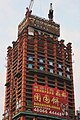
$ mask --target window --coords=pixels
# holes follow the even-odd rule
[[[68,71],[70,71],[70,67],[67,66],[66,69],[66,71],[70,72]]]
[[[62,68],[62,64],[58,64],[58,68]]]
[[[49,61],[49,65],[52,66],[53,66],[53,62],[51,61]]]
[[[62,72],[60,71],[59,70],[59,75],[62,76]]]
[[[54,35],[50,34],[50,38],[53,38],[53,36]]]
[[[28,35],[32,35],[33,37],[34,33],[34,29],[30,27],[28,27]]]
[[[28,64],[28,68],[32,68],[32,64]]]
[[[6,117],[8,117],[8,108],[6,111]]]
[[[49,69],[50,73],[53,73],[53,69]]]
[[[40,63],[43,63],[44,61],[41,57],[39,60]]]
[[[16,104],[16,109],[20,108],[18,107],[19,105],[18,104],[18,100]]]
[[[41,35],[41,31],[38,30],[38,34]]]
[[[19,99],[16,104],[16,109],[19,109],[21,106],[21,99]]]
[[[32,107],[32,101],[31,100],[27,100],[27,105],[28,107]]]
[[[70,75],[68,74],[67,73],[67,78],[70,79]]]
[[[21,99],[19,99],[19,109],[21,106]]]
[[[39,69],[42,70],[44,69],[43,66],[39,66]]]
[[[31,56],[29,56],[28,59],[29,61],[33,61],[33,57]]]

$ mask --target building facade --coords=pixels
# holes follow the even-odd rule
[[[18,38],[17,40],[12,42],[13,46],[9,46],[8,48],[7,55],[7,68],[6,81],[5,88],[6,86],[5,95],[5,100],[4,109],[3,120],[75,120],[75,113],[74,92],[73,76],[72,63],[72,51],[71,42],[66,45],[64,44],[64,40],[57,40],[60,35],[60,25],[51,20],[47,20],[30,14],[29,16],[25,16],[24,20],[19,24],[18,29]],[[59,111],[62,109],[60,108],[61,103],[68,103],[68,109],[67,114],[65,110],[65,114]],[[53,97],[56,91],[60,91],[59,92],[57,96],[55,100],[54,98],[50,107],[50,105],[48,100]],[[45,101],[42,101],[42,97],[40,102],[39,95],[42,95],[43,98],[45,94],[46,96]],[[64,97],[67,99],[60,98],[58,97]],[[53,109],[55,113],[52,115]],[[41,114],[39,110],[39,107],[40,107],[41,112]],[[34,94],[38,95],[39,96],[34,96]],[[47,112],[49,111],[49,115]],[[37,107],[38,109],[36,112]],[[32,109],[35,108],[35,110]],[[60,100],[61,102],[58,101]],[[35,100],[35,105],[34,103]],[[39,102],[40,104],[37,103]]]

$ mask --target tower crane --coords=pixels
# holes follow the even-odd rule
[[[30,6],[25,9],[27,9],[26,16],[27,17],[31,14],[34,1],[35,0],[31,0],[29,5]]]

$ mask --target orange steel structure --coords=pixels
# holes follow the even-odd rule
[[[5,87],[6,85],[5,98],[3,120],[63,120],[57,117],[46,115],[36,114],[32,112],[32,85],[35,83],[43,86],[46,85],[52,88],[57,88],[61,90],[64,90],[68,92],[68,96],[69,114],[69,120],[74,120],[75,118],[75,112],[74,91],[73,75],[72,62],[72,51],[71,42],[66,45],[64,44],[64,40],[57,40],[60,35],[60,25],[55,23],[56,22],[48,20],[32,15],[27,16],[29,17],[25,16],[24,20],[19,24],[18,29],[18,38],[17,40],[12,42],[13,46],[9,46],[8,48],[7,55],[7,67],[6,82]]]

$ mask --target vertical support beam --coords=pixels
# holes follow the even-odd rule
[[[13,63],[13,56],[14,52],[12,48],[12,57],[11,55],[12,58],[10,58],[10,65],[11,73],[10,86],[10,97],[9,110],[9,120],[13,119],[12,118],[12,97],[13,85],[13,74],[12,69]]]
[[[73,78],[73,74],[72,61],[72,54],[71,43],[68,43],[67,46],[69,58],[70,66],[70,72],[72,83],[72,103],[74,107],[73,106],[74,117],[75,119],[75,107],[74,94],[74,87]]]
[[[9,82],[10,78],[8,81],[8,71],[10,75],[9,77],[11,77],[11,67],[9,70],[8,66],[12,66],[11,65],[12,62],[9,62],[13,60],[11,60],[12,52],[12,47],[10,45],[8,48],[7,55],[7,59],[8,57],[7,62],[7,66],[6,79],[6,83]],[[5,94],[6,92],[5,96],[5,100],[4,111],[4,120],[6,120],[6,111],[8,108],[8,117],[10,113],[9,108],[10,110],[9,105],[7,109],[6,104],[7,98],[6,100],[7,94],[6,96],[7,92],[9,92],[9,99],[10,99],[10,91],[7,90],[10,89],[10,85],[8,88],[6,85]],[[8,118],[9,120],[9,117]],[[9,101],[9,100],[8,100],[8,101]]]
[[[26,116],[21,116],[20,120],[26,120],[25,117]]]
[[[48,36],[44,35],[44,51],[45,63],[45,70],[47,73],[48,69],[48,57],[47,48],[48,50],[47,43],[47,37]],[[48,77],[46,75],[45,80],[45,84],[48,85]]]
[[[18,42],[17,40],[18,44],[18,57],[17,70],[17,74],[19,72],[18,69],[20,57],[20,36],[18,36]],[[18,101],[18,77],[16,77],[16,84],[15,88],[16,94],[16,105],[17,105]],[[16,114],[18,112],[17,108],[16,110]],[[16,107],[17,107],[17,106],[16,106]]]
[[[38,68],[38,33],[36,31],[34,34],[34,69],[37,70]],[[34,78],[35,83],[37,83],[37,73],[36,75],[35,73]]]
[[[65,57],[64,44],[64,40],[59,41],[61,42],[61,46],[62,58],[63,70],[63,74],[64,80],[66,78],[66,71],[65,67],[66,69],[65,61]],[[66,82],[64,81],[64,90],[66,90]]]
[[[56,48],[57,50],[56,45],[56,38],[54,38],[53,51],[54,64],[54,74],[57,75],[57,57]],[[55,78],[55,87],[57,87],[57,78]]]
[[[22,65],[22,90],[21,103],[21,111],[23,111],[21,112],[26,111],[26,77],[27,77],[26,73],[27,59],[27,31],[26,28],[23,32],[23,37],[22,35],[23,42],[23,46],[22,44],[23,48],[23,52]]]

